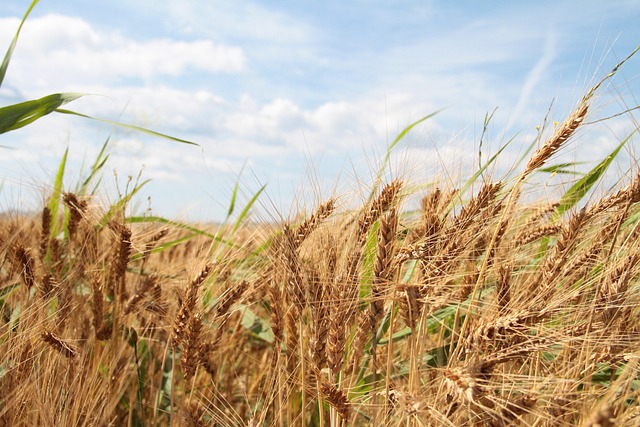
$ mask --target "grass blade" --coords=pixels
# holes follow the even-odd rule
[[[567,163],[562,163],[538,169],[537,171],[547,173],[554,175],[558,174],[581,175],[585,175],[582,173],[574,170],[568,169],[585,163],[587,162],[569,162]]]
[[[197,236],[199,233],[192,233],[176,239],[175,239],[157,246],[150,250],[147,254],[153,254],[160,253],[164,251],[183,243]],[[145,256],[145,252],[139,252],[131,256],[130,260],[135,261],[141,259]]]
[[[21,128],[56,110],[61,106],[83,96],[83,94],[75,93],[56,93],[34,100],[27,101],[3,107],[0,107],[0,133],[4,133]]]
[[[0,66],[0,86],[2,86],[6,73],[7,69],[12,57],[14,51],[23,25],[33,9],[40,0],[33,0],[30,5],[26,12],[21,21],[14,37],[5,55],[2,63]]]
[[[142,127],[111,120],[98,118],[87,115],[69,110],[57,108],[55,111],[62,114],[74,115],[80,117],[128,129],[133,130],[147,134],[153,136],[159,137],[181,143],[190,145],[199,146],[197,143],[158,132]]]
[[[559,217],[579,202],[584,196],[599,180],[622,148],[629,140],[635,132],[635,130],[627,137],[605,158],[582,178],[571,187],[562,197],[556,211],[557,216]]]
[[[249,202],[242,211],[232,229],[231,234],[232,234],[238,229],[249,212],[254,203],[256,202],[259,196],[266,188],[266,184],[264,184],[254,195]]]
[[[98,227],[101,228],[107,225],[107,224],[115,214],[121,211],[129,202],[133,197],[143,186],[147,184],[151,180],[146,180],[141,183],[135,186],[132,191],[124,196],[110,207],[108,211],[101,219],[98,223]]]
[[[490,165],[494,163],[502,152],[514,141],[516,136],[515,136],[510,139],[500,148],[496,154],[495,154],[469,178],[468,178],[464,184],[452,199],[449,203],[447,207],[443,210],[442,217],[446,217],[452,208],[458,203],[462,203],[462,196],[484,172]]]
[[[239,188],[240,181],[240,177],[244,168],[244,164],[238,175],[238,179],[236,180],[232,194],[231,199],[226,217],[224,223],[228,222],[227,221],[231,216],[232,215],[235,208],[235,204],[237,199],[237,195]]]
[[[419,119],[403,129],[389,146],[387,149],[385,156],[381,165],[378,171],[377,176],[375,181],[370,195],[368,201],[371,202],[375,196],[382,180],[383,175],[386,168],[390,159],[391,153],[397,145],[413,128],[443,111],[444,110],[440,109]]]
[[[228,240],[223,239],[218,236],[203,230],[177,221],[173,221],[159,216],[134,216],[126,218],[126,222],[131,223],[158,223],[165,224],[189,231],[194,235],[191,237],[200,236],[204,236],[229,246],[238,248],[239,246]]]
[[[58,235],[58,223],[56,219],[58,218],[58,212],[63,184],[63,180],[67,161],[68,151],[68,147],[65,151],[58,168],[54,183],[51,199],[49,203],[49,207],[53,220],[51,224],[51,232],[50,236],[54,238]]]
[[[197,235],[205,236],[214,239],[215,235],[191,226],[175,221],[169,220],[165,218],[157,216],[134,216],[126,218],[126,223],[158,223],[170,225],[178,228],[193,232]]]
[[[109,157],[106,153],[106,149],[110,141],[110,136],[105,142],[102,147],[94,163],[88,176],[76,191],[80,195],[85,195],[89,186],[93,180],[106,163]]]

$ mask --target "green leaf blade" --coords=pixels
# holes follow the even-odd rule
[[[600,179],[623,147],[628,142],[635,132],[635,130],[626,138],[606,157],[591,170],[585,174],[583,178],[576,182],[562,197],[556,211],[558,217],[562,215],[578,203]]]
[[[57,110],[59,107],[83,96],[83,94],[75,93],[55,93],[35,100],[31,100],[3,107],[0,107],[0,134],[18,129],[30,124],[39,119]]]
[[[142,127],[111,120],[98,118],[69,110],[57,108],[55,111],[62,114],[73,115],[87,119],[97,121],[108,124],[136,131],[157,137],[189,145],[200,146],[197,143],[158,132]]]

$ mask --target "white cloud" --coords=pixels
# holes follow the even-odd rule
[[[277,99],[256,109],[255,103],[244,97],[240,104],[240,109],[225,116],[222,126],[226,133],[236,135],[246,140],[260,141],[276,147],[287,147],[290,154],[313,153],[329,149],[347,150],[361,146],[361,138],[370,139],[374,133],[375,113],[361,101],[341,101],[324,103],[316,108],[305,109],[289,99]]]
[[[71,83],[79,85],[103,81],[116,82],[122,78],[138,78],[147,79],[159,76],[179,76],[191,69],[208,73],[235,73],[243,71],[246,66],[246,56],[241,48],[221,44],[205,39],[187,41],[167,39],[132,40],[115,31],[97,30],[83,19],[55,14],[49,14],[44,16],[30,19],[23,29],[9,72],[12,85],[22,88],[32,86],[35,81],[39,87],[49,88],[58,85],[67,86]],[[1,40],[9,40],[20,22],[17,18],[0,18]]]

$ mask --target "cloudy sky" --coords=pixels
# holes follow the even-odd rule
[[[179,2],[148,0],[41,0],[26,23],[0,93],[0,106],[63,91],[94,94],[67,105],[70,109],[98,117],[131,123],[200,143],[200,147],[177,144],[85,120],[54,114],[18,131],[0,135],[0,177],[2,184],[1,209],[40,206],[64,149],[70,147],[69,171],[64,185],[71,190],[108,136],[111,140],[106,187],[115,188],[115,174],[122,190],[129,175],[151,179],[139,209],[146,209],[149,195],[154,214],[195,220],[222,219],[234,184],[242,169],[242,189],[246,195],[267,184],[263,207],[286,212],[290,206],[311,204],[331,194],[366,184],[388,145],[403,128],[419,118],[443,108],[440,113],[413,132],[401,145],[391,166],[399,173],[408,168],[415,180],[442,180],[441,165],[446,164],[451,176],[467,174],[477,162],[478,144],[485,115],[497,108],[483,148],[494,153],[506,140],[516,137],[505,157],[507,164],[526,145],[554,101],[549,120],[561,121],[589,86],[640,44],[640,4],[635,1],[538,1],[534,2],[416,1],[282,1],[276,2],[183,0]],[[601,93],[593,120],[638,105],[640,57],[633,59]],[[598,160],[633,129],[628,115],[592,130],[574,144],[571,156],[576,160]],[[0,49],[6,49],[30,1],[14,0],[0,2]],[[100,197],[111,199],[114,193],[106,190]]]

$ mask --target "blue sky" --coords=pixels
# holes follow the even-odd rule
[[[32,208],[41,204],[64,148],[71,147],[67,185],[70,189],[82,173],[83,163],[93,160],[104,140],[111,134],[111,160],[105,182],[113,188],[115,172],[122,188],[129,174],[152,179],[142,198],[149,196],[155,214],[194,220],[220,219],[224,214],[234,183],[244,164],[242,187],[247,196],[267,183],[264,207],[286,214],[292,206],[306,207],[330,196],[332,191],[349,191],[367,182],[390,141],[409,123],[444,107],[443,111],[415,130],[399,148],[392,164],[397,171],[409,170],[415,180],[438,181],[443,163],[454,180],[468,173],[477,162],[478,142],[485,114],[497,108],[484,148],[495,152],[508,138],[518,135],[504,158],[508,164],[531,139],[553,101],[550,120],[561,120],[595,79],[600,78],[640,43],[640,4],[634,1],[450,2],[446,1],[258,2],[184,0],[180,2],[41,0],[26,24],[0,94],[1,105],[64,91],[98,94],[69,104],[71,109],[105,118],[129,122],[200,143],[200,148],[176,144],[74,118],[53,115],[19,131],[0,135],[0,145],[7,147],[0,161],[0,176],[3,180],[2,208]],[[640,57],[631,60],[602,92],[593,119],[637,105]],[[591,130],[565,154],[575,160],[599,160],[633,129],[628,115]],[[29,2],[14,0],[0,3],[0,48],[6,48]],[[114,194],[104,190],[105,203]]]

